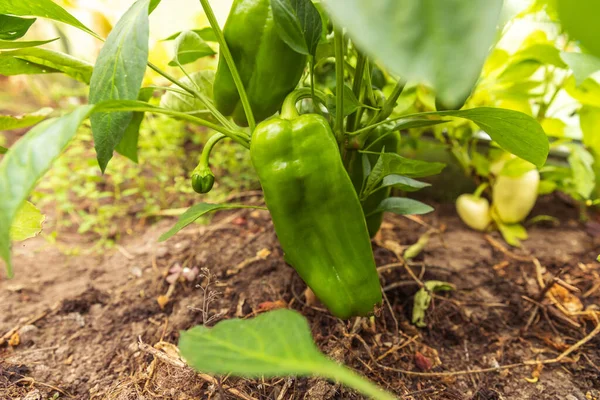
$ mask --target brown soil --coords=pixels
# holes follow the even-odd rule
[[[170,291],[164,276],[172,265],[206,268],[221,282],[213,288],[221,293],[209,308],[209,315],[223,314],[219,319],[250,316],[281,303],[306,315],[318,346],[327,354],[363,374],[404,399],[591,399],[600,397],[600,337],[596,336],[563,359],[568,363],[532,365],[485,373],[467,373],[471,370],[553,358],[592,332],[596,324],[593,312],[574,314],[582,310],[595,311],[600,303],[600,264],[594,261],[600,249],[597,221],[586,225],[577,222],[577,211],[550,197],[535,212],[559,217],[560,226],[538,224],[530,228],[526,248],[508,253],[498,234],[485,235],[465,228],[449,206],[440,206],[436,213],[422,218],[425,223],[445,231],[432,237],[422,253],[409,265],[421,280],[441,280],[453,283],[457,290],[436,297],[427,314],[427,328],[419,329],[410,324],[412,296],[419,287],[404,268],[392,268],[380,273],[388,301],[372,324],[367,320],[338,321],[318,306],[306,306],[303,283],[283,260],[267,211],[222,212],[209,227],[192,226],[162,245],[156,238],[174,222],[167,219],[147,229],[143,235],[126,239],[118,249],[102,255],[67,256],[38,237],[14,248],[16,279],[0,281],[0,335],[16,327],[19,332],[0,348],[0,399],[39,399],[58,398],[97,399],[220,399],[240,397],[260,399],[356,399],[362,397],[338,385],[314,379],[276,379],[259,381],[230,378],[214,380],[159,360],[139,347],[139,340],[151,345],[161,342],[177,343],[178,331],[203,322],[201,278],[192,283],[179,282],[172,288],[168,302],[162,309],[156,299]],[[405,217],[389,216],[374,246],[378,266],[398,262],[394,250],[416,242],[429,228]],[[549,295],[542,299],[536,273],[541,273],[546,282],[557,276],[578,291],[568,290],[557,284],[549,291],[560,304],[552,307]],[[263,248],[272,252],[267,258],[248,262]],[[535,305],[526,298],[540,300],[544,305],[534,314]],[[61,241],[71,244],[81,239],[62,236]],[[433,374],[452,371],[468,371],[464,374]],[[526,255],[539,259],[539,269]]]

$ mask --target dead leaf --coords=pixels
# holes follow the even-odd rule
[[[554,285],[549,291],[564,307],[568,311],[572,313],[577,312],[583,310],[583,305],[581,301],[567,289],[559,285]]]
[[[288,304],[284,301],[282,300],[279,300],[275,301],[269,301],[263,302],[258,305],[258,309],[257,311],[258,313],[265,312],[277,309],[286,308],[287,308]]]
[[[417,351],[414,356],[414,360],[416,367],[422,371],[430,371],[433,366],[433,362],[428,358],[418,351]]]
[[[18,346],[21,342],[20,336],[18,332],[14,332],[16,333],[12,334],[8,342],[9,346],[14,347]]]
[[[161,295],[157,297],[157,302],[162,310],[163,309],[169,301],[169,297],[165,295]]]

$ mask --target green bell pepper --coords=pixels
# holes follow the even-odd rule
[[[235,0],[223,30],[224,36],[247,94],[255,119],[259,122],[273,115],[282,104],[285,98],[298,84],[306,65],[306,57],[296,52],[281,39],[277,32],[269,0]],[[214,97],[216,108],[226,116],[233,116],[234,121],[241,126],[247,126],[248,122],[241,103],[239,94],[225,59],[220,57],[214,83]]]
[[[360,203],[351,181],[343,165],[336,139],[325,118],[314,114],[298,115],[295,105],[296,96],[294,92],[286,101],[280,118],[274,118],[258,124],[251,140],[250,152],[252,162],[262,186],[267,206],[271,214],[277,236],[289,262],[321,301],[336,316],[344,319],[357,315],[364,316],[374,311],[374,306],[382,301],[381,289],[367,229]]]

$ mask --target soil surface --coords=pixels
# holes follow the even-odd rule
[[[554,197],[541,200],[535,213],[558,217],[558,225],[543,221],[529,228],[530,238],[521,249],[509,249],[497,233],[485,234],[466,229],[449,205],[438,206],[436,212],[420,219],[388,216],[373,246],[387,300],[375,319],[338,320],[305,295],[305,285],[284,261],[267,211],[222,212],[207,226],[191,226],[163,244],[156,241],[175,221],[166,219],[123,241],[117,249],[101,255],[67,256],[40,237],[17,245],[13,251],[17,278],[0,282],[0,399],[234,399],[361,399],[354,391],[314,378],[249,380],[230,377],[217,379],[197,374],[173,361],[179,331],[203,323],[203,319],[246,318],[275,307],[290,307],[308,318],[316,342],[325,354],[349,366],[404,399],[548,399],[587,400],[600,398],[600,335],[595,336],[600,300],[600,264],[594,260],[600,251],[599,219],[580,224],[577,211]],[[426,327],[418,328],[411,324],[413,296],[420,287],[397,256],[429,231],[432,235],[421,253],[407,264],[419,281],[439,280],[452,283],[457,290],[436,294],[426,315]],[[201,272],[194,281],[167,282],[170,268],[198,268]],[[210,274],[212,290],[219,292],[213,302],[203,304],[202,288],[206,285]],[[62,235],[58,240],[72,245],[85,239]]]

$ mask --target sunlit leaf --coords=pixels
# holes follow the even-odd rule
[[[71,113],[59,118],[45,121],[36,126],[17,142],[3,158],[0,164],[0,193],[4,194],[0,198],[0,257],[6,262],[8,275],[12,277],[12,267],[10,255],[10,228],[18,211],[39,179],[49,168],[52,163],[73,137],[81,123],[85,119],[93,106],[81,106]]]
[[[569,67],[573,72],[577,85],[581,85],[589,76],[598,71],[600,71],[600,58],[590,54],[567,52],[563,52],[561,55],[562,59],[567,63]]]
[[[89,84],[92,74],[93,66],[87,62],[76,58],[67,54],[41,48],[24,48],[22,49],[0,53],[0,74],[9,75],[61,72],[75,79],[84,83]],[[16,63],[9,63],[10,58],[17,59]],[[15,67],[14,70],[10,68],[12,64]]]
[[[38,208],[29,201],[25,201],[17,212],[13,221],[9,234],[12,241],[23,241],[36,236],[41,232],[43,223],[45,219],[45,217]]]
[[[591,53],[600,58],[600,41],[597,39],[600,38],[600,24],[598,24],[598,17],[600,14],[600,2],[596,0],[557,0],[557,7],[560,21],[563,27],[571,37],[579,41],[581,45],[591,52]]]
[[[35,47],[50,43],[54,41],[58,40],[58,37],[53,39],[40,41],[16,41],[4,40],[0,39],[0,50],[20,49],[23,48]]]
[[[175,56],[169,64],[171,66],[183,65],[197,61],[198,59],[216,54],[216,53],[199,35],[192,31],[186,31],[177,37],[175,44]]]
[[[0,115],[0,131],[17,129],[29,127],[37,124],[45,119],[54,110],[51,108],[43,108],[33,113],[20,115],[16,116],[8,115]]]

